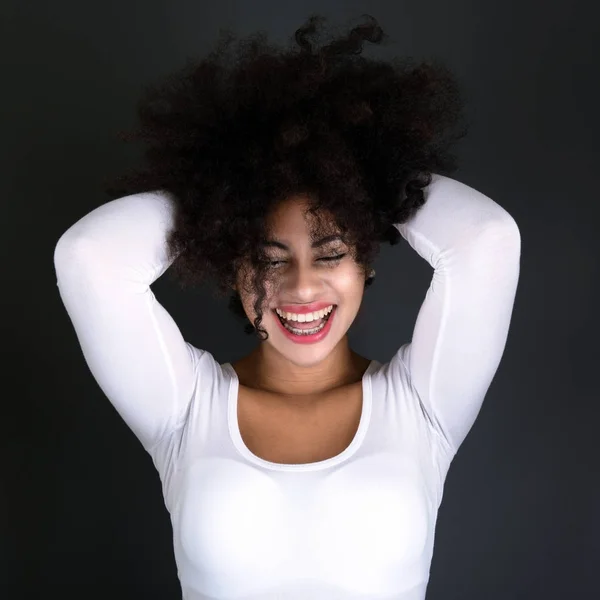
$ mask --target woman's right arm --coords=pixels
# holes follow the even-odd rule
[[[195,351],[184,339],[174,320],[157,300],[150,287],[170,266],[166,253],[166,237],[173,223],[171,197],[161,190],[126,196],[101,205],[72,225],[60,238],[54,251],[54,263],[60,296],[73,325],[87,365],[102,390],[123,419],[148,451],[166,434],[175,429],[184,417],[195,386]]]

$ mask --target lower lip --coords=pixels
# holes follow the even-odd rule
[[[330,331],[332,322],[335,316],[337,306],[335,306],[330,314],[330,316],[322,330],[314,334],[308,335],[296,335],[289,331],[284,327],[276,313],[274,312],[275,319],[284,335],[293,342],[300,344],[309,344],[321,341]]]

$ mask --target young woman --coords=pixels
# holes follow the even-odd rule
[[[320,19],[314,15],[295,35],[301,51],[279,51],[258,34],[239,46],[235,63],[226,65],[228,40],[218,51],[147,92],[139,112],[142,126],[133,136],[148,142],[147,167],[120,179],[111,199],[76,222],[60,237],[54,256],[59,291],[93,377],[155,462],[173,527],[175,554],[184,600],[351,599],[423,600],[433,551],[435,522],[449,465],[474,422],[500,362],[506,343],[519,274],[520,234],[514,219],[493,199],[445,174],[457,168],[449,149],[461,117],[459,88],[443,65],[367,60],[359,55],[365,39],[378,44],[384,35],[374,19],[315,51],[308,40]],[[403,240],[434,268],[411,340],[400,345],[388,363],[367,359],[350,349],[347,335],[374,275],[371,265],[381,243]],[[232,294],[230,306],[260,338],[255,350],[236,362],[218,363],[209,351],[189,344],[150,287],[169,267],[184,287],[212,276],[220,292]],[[388,314],[396,310],[395,298],[389,297]],[[200,322],[210,321],[211,314],[198,312]]]

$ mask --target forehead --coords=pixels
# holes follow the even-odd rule
[[[311,204],[309,199],[303,196],[294,196],[278,203],[267,218],[267,229],[273,236],[309,236],[313,241],[326,235],[332,235],[339,232],[332,216],[326,211],[321,211],[319,215],[309,212]]]
[[[319,250],[326,251],[331,247],[337,247],[340,243],[348,247],[351,243],[342,233],[331,213],[325,208],[316,213],[308,212],[312,205],[309,198],[297,196],[280,202],[272,211],[266,221],[266,237],[258,243],[262,251],[270,249],[288,252],[307,248],[311,253]]]

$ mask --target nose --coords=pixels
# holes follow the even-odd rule
[[[306,298],[310,300],[316,296],[321,286],[322,275],[317,268],[296,264],[290,266],[284,276],[284,282],[283,286],[287,291],[300,299]]]

